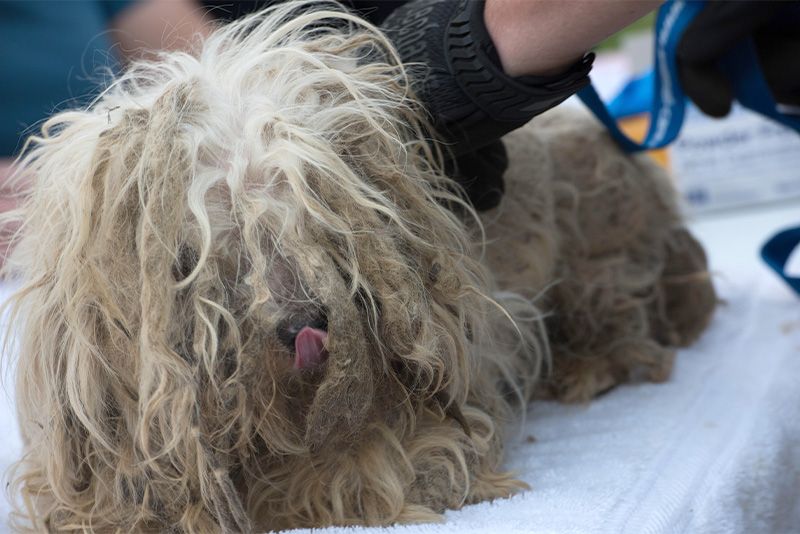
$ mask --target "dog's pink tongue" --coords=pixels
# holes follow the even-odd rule
[[[328,357],[328,352],[325,348],[325,343],[327,339],[327,334],[325,331],[308,326],[304,326],[300,331],[295,338],[295,354],[294,369],[307,369],[316,367],[323,363]]]

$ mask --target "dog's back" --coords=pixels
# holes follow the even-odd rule
[[[487,233],[487,260],[501,288],[538,298],[537,304],[546,316],[554,372],[539,385],[539,394],[569,401],[585,401],[623,381],[645,379],[659,381],[668,378],[676,347],[688,345],[707,327],[717,301],[702,248],[685,228],[679,212],[676,189],[665,171],[647,156],[630,156],[620,151],[603,127],[585,112],[557,108],[506,137],[511,165],[506,175],[507,194],[499,207],[483,216]]]

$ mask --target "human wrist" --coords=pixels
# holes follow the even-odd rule
[[[539,76],[554,76],[566,70],[583,56],[584,50],[575,51],[571,49],[566,49],[562,42],[538,39],[536,35],[538,25],[544,21],[552,21],[562,16],[556,10],[565,8],[560,2],[529,0],[486,0],[484,11],[484,23],[493,42],[505,74],[513,77],[526,75]],[[544,41],[538,46],[533,45],[538,41]],[[535,49],[536,53],[530,53]]]
[[[504,71],[508,76],[555,76],[567,71],[573,65],[588,51],[610,35],[620,30],[659,6],[664,0],[573,0],[565,1],[543,0],[486,0],[484,12],[485,27],[493,42]]]
[[[593,55],[581,57],[555,76],[533,76],[511,77],[504,70],[484,22],[485,0],[438,0],[415,0],[395,10],[381,26],[395,47],[402,61],[410,65],[415,92],[426,109],[432,115],[437,132],[449,141],[453,152],[457,155],[477,150],[497,140],[510,131],[523,125],[536,115],[557,105],[587,84]]]

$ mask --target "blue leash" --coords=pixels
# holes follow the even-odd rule
[[[705,1],[689,2],[682,0],[675,0],[665,4],[659,11],[656,23],[656,44],[654,64],[655,82],[650,126],[644,141],[640,143],[633,141],[620,130],[616,120],[610,113],[592,85],[586,87],[577,93],[580,98],[606,127],[612,136],[625,151],[634,152],[660,148],[670,143],[677,137],[683,123],[686,101],[678,76],[676,50],[679,41],[690,22],[705,6]]]
[[[652,106],[650,112],[651,121],[644,141],[638,142],[632,140],[620,130],[616,121],[591,84],[577,93],[580,98],[606,127],[617,143],[628,153],[660,148],[670,144],[678,136],[683,123],[687,98],[680,84],[677,65],[677,46],[684,32],[691,22],[706,6],[706,0],[670,0],[660,8],[656,21],[654,71],[652,77],[643,79],[640,83],[652,83]],[[730,51],[721,63],[721,67],[731,81],[735,97],[741,105],[795,130],[800,134],[800,118],[782,113],[772,95],[761,71],[752,39],[747,39]],[[783,231],[771,238],[762,248],[761,254],[766,263],[791,287],[800,295],[800,278],[788,276],[785,271],[785,264],[795,247],[800,246],[800,227]]]
[[[785,270],[786,264],[791,254],[800,242],[800,227],[796,227],[784,230],[771,237],[763,246],[761,250],[762,259],[774,270],[778,273],[785,282],[800,295],[800,277],[793,277],[788,275]]]

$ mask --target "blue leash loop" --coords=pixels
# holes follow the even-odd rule
[[[685,117],[686,96],[680,84],[677,61],[677,46],[690,23],[707,5],[707,0],[670,0],[660,8],[656,21],[654,70],[653,75],[645,80],[651,80],[653,94],[648,132],[642,142],[633,141],[621,131],[616,121],[591,84],[577,93],[582,101],[605,126],[618,144],[627,152],[636,152],[664,147],[674,141],[681,129]],[[730,51],[721,62],[721,67],[731,81],[734,94],[741,105],[795,130],[800,134],[800,118],[783,113],[773,97],[761,70],[752,39],[746,39]],[[784,266],[792,252],[800,243],[800,227],[785,230],[772,237],[762,248],[761,253],[763,259],[790,287],[800,294],[800,278],[787,276]]]
[[[656,22],[656,36],[654,66],[655,82],[650,124],[646,137],[641,143],[633,141],[623,133],[592,85],[586,87],[577,93],[580,98],[606,127],[617,142],[626,152],[636,152],[664,147],[676,138],[683,124],[686,100],[678,75],[676,49],[681,38],[692,19],[705,8],[706,1],[674,0],[665,4],[659,11]]]
[[[785,270],[787,262],[792,252],[800,243],[800,227],[795,227],[781,231],[769,239],[763,246],[761,250],[762,259],[796,292],[800,295],[800,277],[789,276]]]

